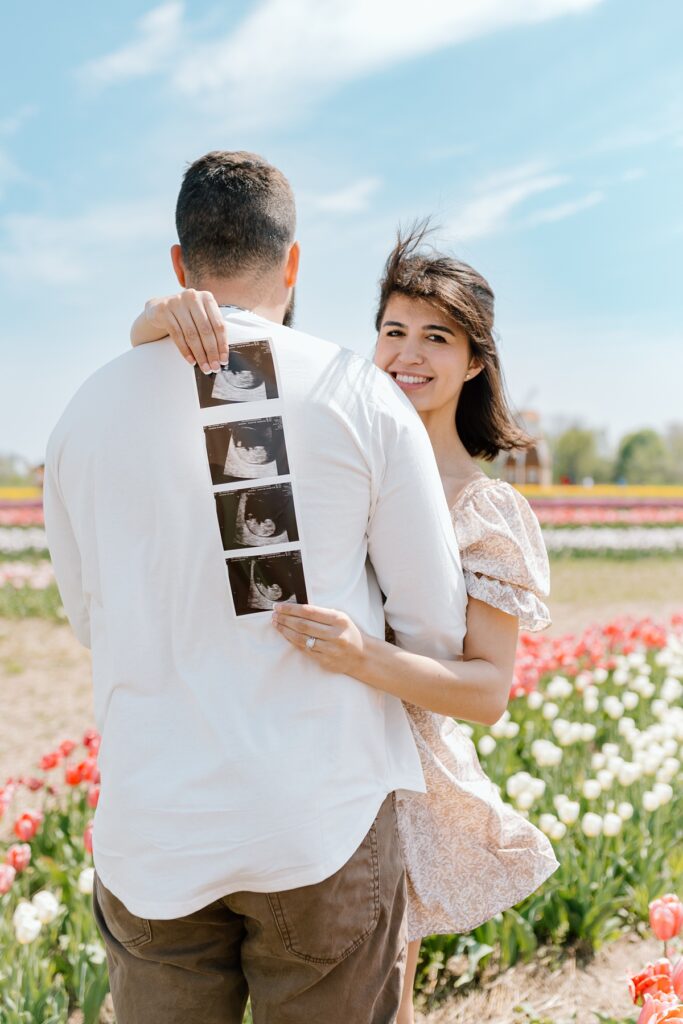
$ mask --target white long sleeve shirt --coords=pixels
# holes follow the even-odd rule
[[[94,864],[104,884],[138,917],[166,919],[185,915],[232,891],[280,891],[318,882],[339,870],[362,841],[386,794],[396,789],[425,790],[419,757],[401,701],[347,676],[327,672],[277,634],[264,601],[296,599],[302,579],[268,589],[268,579],[247,556],[287,556],[302,565],[307,601],[345,611],[365,633],[383,637],[385,615],[403,648],[445,659],[460,655],[465,628],[466,596],[454,534],[429,439],[415,411],[388,376],[354,353],[244,312],[228,314],[230,341],[269,338],[279,372],[279,396],[267,401],[200,409],[194,373],[169,340],[131,350],[96,372],[76,393],[50,438],[46,463],[45,512],[50,549],[66,612],[79,639],[92,649],[96,724],[103,735],[100,754],[101,792],[94,828]],[[274,485],[290,485],[299,540],[249,551],[225,552],[213,492]],[[279,451],[265,480],[211,481],[204,427],[227,419],[282,420],[287,463]],[[240,571],[247,583],[241,598],[233,584]],[[246,606],[257,580],[259,600]]]

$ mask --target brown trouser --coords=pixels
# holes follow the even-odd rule
[[[134,916],[97,878],[93,897],[95,916],[106,946],[112,995],[118,1024],[241,1024],[249,994],[255,1024],[393,1024],[399,1007],[406,958],[406,883],[396,824],[394,793],[388,795],[362,844],[341,869],[320,883],[274,893],[235,892],[186,917],[170,920],[146,920]]]

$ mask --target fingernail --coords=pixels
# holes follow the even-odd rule
[[[196,360],[191,356],[186,356],[186,361],[192,366],[196,365]]]
[[[207,364],[203,364],[202,367],[202,371],[205,375],[209,375],[212,371],[210,366]]]
[[[229,361],[229,353],[227,352],[224,352],[220,353],[220,361],[222,365],[226,365]]]
[[[216,361],[211,363],[211,370],[214,372],[218,372],[220,369],[220,363]]]

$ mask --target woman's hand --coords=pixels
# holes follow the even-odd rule
[[[353,676],[359,671],[365,652],[365,636],[345,613],[308,605],[282,603],[274,606],[273,623],[280,633],[294,646],[313,658],[325,669]],[[316,641],[313,647],[307,646],[305,641],[312,636]]]
[[[196,362],[204,373],[217,372],[228,360],[228,342],[227,327],[215,298],[211,292],[187,289],[167,297],[150,299],[146,304],[144,311],[133,326],[131,337],[134,346],[164,337],[170,336],[185,359],[193,366]]]

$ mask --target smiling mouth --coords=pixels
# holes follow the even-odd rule
[[[390,374],[399,385],[415,386],[423,385],[429,383],[433,378],[428,376],[420,375],[412,375],[393,372]]]

